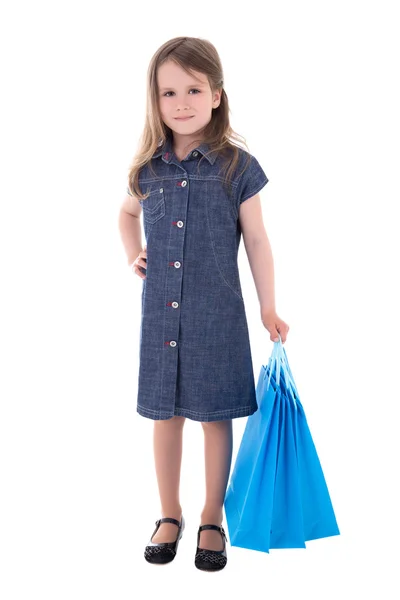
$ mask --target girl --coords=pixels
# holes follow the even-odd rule
[[[163,44],[155,53],[148,68],[146,119],[140,145],[130,169],[127,195],[121,208],[119,226],[129,265],[143,281],[137,408],[138,414],[154,420],[154,457],[162,514],[145,550],[145,559],[151,563],[167,563],[174,559],[185,526],[179,494],[183,426],[186,418],[201,422],[204,432],[206,483],[206,495],[198,529],[195,566],[204,570],[220,570],[227,564],[226,537],[222,524],[224,499],[230,471],[232,452],[232,419],[252,415],[257,409],[254,375],[245,310],[237,264],[237,254],[242,233],[260,304],[261,319],[272,340],[285,342],[289,327],[277,314],[275,309],[273,260],[270,245],[263,225],[259,193],[269,180],[254,156],[233,142],[242,138],[230,128],[228,99],[224,87],[222,66],[216,48],[207,40],[190,37],[177,37]],[[139,216],[142,211],[146,243],[142,250]]]

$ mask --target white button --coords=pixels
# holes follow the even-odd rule
[[[162,193],[163,192],[163,188],[160,188],[159,192]]]
[[[196,151],[195,152],[194,150],[193,155],[195,158],[198,154],[198,152]]]
[[[187,180],[186,182],[185,180],[181,182],[181,186],[184,187],[187,185]]]
[[[172,306],[173,308],[177,308],[179,306],[178,302],[174,301],[173,303],[172,301]]]
[[[183,227],[183,223],[182,221],[178,221],[177,224],[178,227],[181,228]]]
[[[176,341],[170,341],[170,346],[174,347],[178,344],[177,343]]]
[[[175,261],[174,264],[175,268],[180,268],[181,264],[179,261]]]

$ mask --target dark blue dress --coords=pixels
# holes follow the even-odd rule
[[[173,151],[171,139],[167,139],[166,143],[155,152],[151,161],[157,177],[152,174],[147,164],[139,173],[140,190],[151,193],[147,199],[140,201],[143,211],[143,223],[147,247],[147,278],[142,280],[142,311],[140,333],[140,361],[138,378],[137,413],[152,420],[165,420],[177,415],[204,422],[244,417],[253,414],[257,409],[254,375],[247,322],[238,269],[237,258],[241,235],[238,213],[240,204],[261,190],[269,180],[252,154],[249,168],[240,175],[249,153],[240,148],[240,160],[231,183],[231,195],[223,188],[222,157],[213,155],[203,158],[198,172],[198,161],[209,148],[206,144],[201,144],[180,162]]]

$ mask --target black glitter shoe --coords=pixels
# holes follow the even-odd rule
[[[209,524],[199,526],[197,538],[197,548],[195,558],[195,565],[198,569],[208,571],[217,571],[223,569],[227,564],[226,541],[227,540],[225,532],[222,526],[220,526]],[[200,532],[207,529],[211,529],[219,531],[222,537],[224,546],[222,551],[218,551],[199,548]]]
[[[175,558],[177,551],[179,542],[182,536],[185,525],[185,521],[182,515],[181,522],[173,518],[166,517],[156,521],[156,527],[144,552],[144,556],[147,561],[154,564],[165,564],[170,562]],[[178,532],[177,539],[173,542],[156,543],[151,541],[158,530],[161,524],[166,522],[174,524],[178,526]]]

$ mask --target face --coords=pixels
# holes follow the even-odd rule
[[[162,120],[173,131],[176,144],[182,147],[190,143],[192,139],[201,138],[201,132],[211,119],[213,108],[219,107],[221,91],[217,91],[213,94],[206,76],[196,70],[193,75],[189,75],[178,65],[172,61],[167,61],[159,67],[157,77],[159,92],[159,106]],[[191,117],[185,120],[179,120],[178,117]]]

